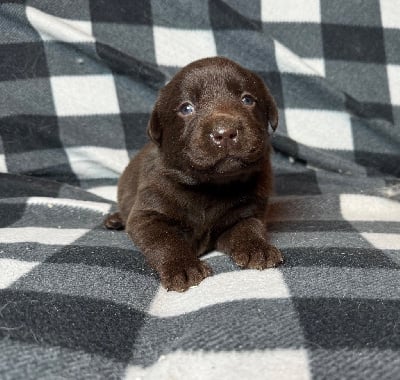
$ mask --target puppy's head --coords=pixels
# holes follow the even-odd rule
[[[167,167],[181,172],[196,181],[204,181],[225,182],[238,179],[261,168],[261,164],[269,153],[268,134],[269,127],[275,130],[278,123],[278,112],[274,100],[262,81],[258,76],[228,59],[220,57],[214,57],[193,62],[178,72],[170,82],[161,90],[148,126],[148,135],[160,147],[160,151]]]

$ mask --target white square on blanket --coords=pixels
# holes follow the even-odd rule
[[[36,262],[29,262],[6,258],[0,258],[0,274],[1,272],[0,281],[0,289],[4,289],[8,287],[17,280],[24,275],[32,270],[36,266],[40,263]]]
[[[380,9],[382,24],[383,28],[393,28],[400,29],[400,8],[398,2],[393,0],[380,0]]]
[[[165,66],[169,66],[182,67],[195,60],[207,57],[216,56],[217,54],[214,36],[211,30],[195,30],[178,29],[156,26],[153,28],[156,57],[157,64]]]
[[[93,115],[98,114],[118,114],[120,111],[115,84],[112,75],[108,74],[106,75],[70,76],[61,76],[51,77],[51,85],[57,116]]]
[[[276,60],[279,71],[283,73],[285,72],[297,74],[308,75],[314,75],[325,76],[325,69],[324,60],[316,58],[315,59],[311,58],[305,59],[299,56],[294,53],[289,49],[277,41],[274,41],[275,48],[275,52]]]
[[[400,106],[400,65],[388,65],[387,68],[388,79],[389,87],[391,102],[393,105]]]
[[[8,172],[7,168],[6,157],[4,151],[4,149],[1,138],[0,139],[0,173],[6,173]]]
[[[38,32],[43,40],[46,41],[56,40],[70,43],[79,42],[81,43],[96,42],[92,32],[92,24],[88,21],[81,21],[73,20],[57,17],[41,11],[35,8],[28,6],[26,9],[26,14],[28,19],[31,24]]]
[[[350,116],[346,112],[322,110],[300,109],[287,109],[285,112],[286,124],[289,137],[299,143],[316,148],[338,150],[354,150],[352,131]]]
[[[69,147],[65,148],[66,153],[68,156],[69,162],[72,169],[79,179],[113,178],[119,178],[122,172],[129,162],[128,152],[124,149],[113,149],[104,147],[88,146],[78,146],[76,147]]]
[[[320,23],[321,19],[320,4],[319,0],[305,0],[301,1],[295,0],[282,0],[278,1],[270,0],[261,0],[261,18],[263,22],[301,22]]]
[[[4,154],[0,154],[0,173],[7,173],[7,168],[5,155]]]
[[[308,380],[312,378],[310,371],[309,360],[307,352],[304,348],[273,348],[246,350],[203,350],[199,349],[193,350],[175,350],[160,356],[158,360],[149,366],[143,367],[139,365],[127,365],[124,380],[152,379],[218,379],[241,380],[247,379],[258,380],[272,379],[287,380]],[[218,331],[217,339],[221,339]]]

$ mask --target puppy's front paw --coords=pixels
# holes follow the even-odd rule
[[[263,269],[275,267],[283,263],[283,257],[281,253],[275,246],[271,245],[264,245],[266,246],[253,247],[241,250],[242,251],[235,252],[231,255],[236,264],[244,268],[255,269],[262,270]]]
[[[208,264],[197,259],[191,262],[182,264],[182,263],[167,263],[160,272],[161,285],[169,291],[175,291],[182,292],[193,286],[197,285],[205,278],[212,275],[212,271]]]

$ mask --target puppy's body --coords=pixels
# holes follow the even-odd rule
[[[265,218],[268,196],[272,186],[272,174],[269,156],[268,123],[275,129],[277,124],[277,110],[271,95],[257,76],[227,59],[217,57],[197,61],[182,69],[160,93],[148,127],[148,133],[152,140],[131,161],[120,178],[118,189],[118,200],[119,212],[108,217],[105,224],[109,228],[125,228],[131,238],[144,254],[148,262],[160,275],[162,283],[167,289],[181,291],[199,283],[202,279],[211,274],[210,268],[197,257],[214,248],[229,254],[237,264],[243,267],[262,269],[275,266],[282,262],[281,254],[276,248],[268,244],[266,237]]]

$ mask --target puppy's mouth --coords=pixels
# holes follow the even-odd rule
[[[259,168],[262,158],[255,160],[248,161],[237,156],[228,155],[212,163],[208,163],[208,165],[197,165],[192,163],[192,168],[195,172],[194,175],[200,178],[206,177],[210,180],[219,182],[220,180],[225,182],[231,180],[233,180],[250,175]]]
[[[223,158],[216,162],[216,163],[213,167],[215,173],[222,174],[222,175],[227,174],[233,174],[239,172],[240,172],[248,167],[249,165],[247,164],[241,159],[237,157],[232,156],[228,156],[224,158]]]

